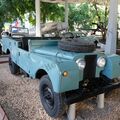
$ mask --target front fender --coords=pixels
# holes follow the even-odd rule
[[[78,89],[79,87],[80,76],[80,72],[77,65],[74,61],[69,60],[63,61],[58,62],[55,57],[51,57],[51,59],[48,58],[48,57],[36,55],[37,54],[31,54],[30,57],[31,60],[29,73],[31,77],[35,78],[35,75],[38,70],[41,69],[45,70],[49,76],[53,86],[53,88],[56,93],[60,93],[71,90]],[[67,71],[69,76],[65,77],[62,75],[64,71]],[[81,78],[82,80],[82,77]]]
[[[120,56],[115,54],[113,55],[108,55],[106,58],[107,61],[105,62],[107,62],[105,67],[103,71],[102,70],[102,74],[109,78],[110,79],[116,78],[120,76]]]
[[[34,62],[30,69],[30,76],[34,78],[37,76],[35,76],[37,72],[37,71],[41,69],[47,72],[48,75],[52,83],[53,89],[56,93],[59,93],[60,91],[60,86],[61,72],[59,69],[59,68],[55,62],[52,62],[49,60],[42,58],[43,61],[39,62]]]
[[[48,64],[48,61],[46,65],[45,63],[43,67],[42,65],[42,69],[46,71],[49,76],[52,83],[52,84],[54,91],[54,92],[58,93],[62,93],[70,90],[74,90],[79,88],[80,74],[79,70],[78,69],[77,65],[73,64],[75,62],[71,63],[73,62],[68,62],[56,63],[52,61],[51,63],[50,60]],[[63,76],[63,72],[64,72],[66,71],[68,72],[68,76],[66,77]],[[82,77],[81,78],[82,80]]]
[[[61,78],[60,83],[61,81],[60,85],[61,83],[60,88],[60,92],[64,92],[77,89],[79,88],[79,82],[82,81],[83,77],[83,71],[80,70],[77,65],[74,61],[65,61],[59,64],[59,68],[61,72]],[[63,76],[64,71],[65,72],[68,72],[68,76]]]

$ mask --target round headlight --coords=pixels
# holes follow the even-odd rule
[[[104,67],[106,63],[106,59],[103,57],[99,57],[97,60],[97,66],[100,67]]]
[[[78,66],[80,69],[84,69],[86,65],[85,60],[83,59],[78,59],[76,62]]]

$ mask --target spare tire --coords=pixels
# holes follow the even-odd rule
[[[70,38],[66,39],[62,39],[60,42],[59,40],[58,47],[62,50],[74,52],[83,52],[81,53],[93,52],[95,49],[96,48],[94,43],[84,39],[80,38]]]

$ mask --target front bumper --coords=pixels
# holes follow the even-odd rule
[[[65,98],[65,103],[68,105],[81,101],[82,101],[88,98],[96,96],[100,94],[108,92],[114,89],[120,88],[120,80],[119,82],[113,83],[109,83],[105,85],[106,84],[103,84],[99,85],[99,84],[94,86],[94,84],[92,88],[86,87],[85,89],[85,87],[77,89],[77,90],[70,91],[65,93],[66,97]]]

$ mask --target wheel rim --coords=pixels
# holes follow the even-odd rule
[[[54,95],[51,88],[48,87],[50,86],[44,85],[43,88],[43,97],[47,105],[50,109],[53,109],[54,107]]]

